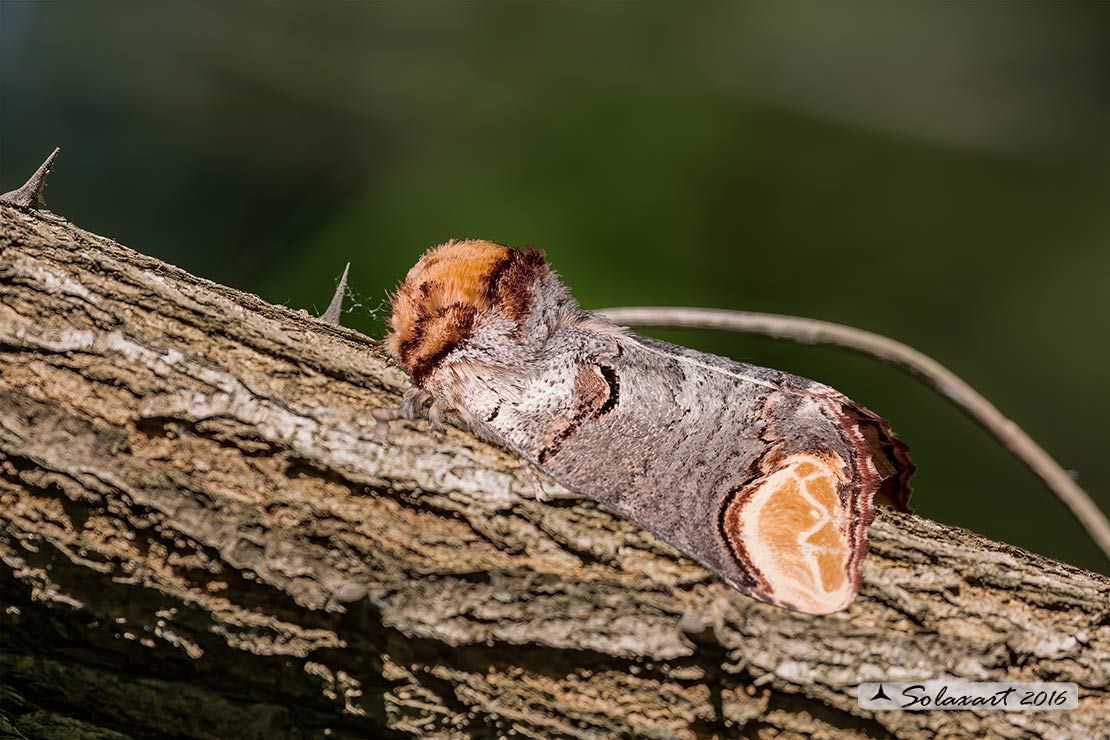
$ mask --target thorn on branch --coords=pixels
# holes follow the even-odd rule
[[[341,325],[340,320],[342,305],[346,290],[350,263],[348,262],[339,280],[336,291],[330,303],[326,309],[319,317],[322,321],[336,326]]]
[[[46,180],[61,149],[56,147],[25,184],[15,190],[0,194],[0,202],[12,204],[26,208],[37,209],[45,205],[45,201],[43,192]]]

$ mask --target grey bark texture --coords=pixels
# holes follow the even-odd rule
[[[509,456],[454,428],[437,440],[422,422],[394,424],[390,447],[375,446],[371,408],[395,405],[407,382],[366,336],[201,279],[75,227],[57,216],[0,204],[0,571],[2,577],[0,731],[15,737],[637,737],[660,738],[773,737],[856,738],[1006,737],[1089,738],[1103,736],[1110,711],[1110,580],[919,517],[882,510],[872,528],[862,594],[848,611],[821,618],[797,614],[744,598],[636,526],[585,500],[534,501],[528,477]],[[857,682],[943,678],[1077,681],[1081,708],[1068,712],[863,712],[856,707]]]

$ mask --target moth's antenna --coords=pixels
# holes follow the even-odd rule
[[[46,180],[61,149],[56,147],[24,185],[15,190],[0,194],[0,202],[8,203],[27,208],[39,208],[45,205],[45,201],[43,193]]]
[[[350,263],[349,261],[340,277],[335,293],[329,305],[320,316],[320,320],[333,325],[340,325],[340,319],[343,301],[346,291]]]
[[[782,315],[719,309],[682,307],[619,307],[595,311],[615,323],[628,326],[725,330],[741,334],[782,339],[804,344],[828,346],[853,351],[876,359],[904,371],[944,397],[992,435],[1043,481],[1050,490],[1063,502],[1105,555],[1110,559],[1110,521],[1067,471],[1015,423],[1006,417],[984,397],[959,377],[935,360],[905,344],[869,331],[827,321]]]

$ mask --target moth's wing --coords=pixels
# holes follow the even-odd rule
[[[871,457],[879,475],[883,480],[874,498],[876,504],[891,507],[903,512],[911,513],[913,509],[910,504],[912,490],[908,482],[917,468],[910,459],[908,446],[894,434],[888,421],[861,405],[826,387],[821,386],[838,398],[840,406],[849,419],[858,425],[870,448]]]
[[[831,388],[794,376],[639,337],[618,338],[615,353],[584,353],[577,369],[576,399],[553,446],[548,445],[534,454],[541,467],[569,487],[615,508],[712,569],[737,589],[762,600],[806,612],[825,613],[846,608],[860,588],[860,566],[867,549],[866,531],[874,516],[872,499],[888,479],[899,483],[909,472],[883,449],[888,430]]]
[[[861,566],[868,549],[867,531],[874,517],[876,498],[907,511],[910,491],[908,481],[914,469],[905,445],[893,435],[886,421],[827,386],[783,373],[782,387],[793,399],[775,398],[765,416],[774,420],[764,434],[772,449],[759,463],[753,479],[733,489],[721,504],[720,535],[743,570],[757,574],[761,595],[769,601],[812,613],[828,613],[848,607],[861,586]],[[777,409],[775,401],[783,402],[787,408]]]

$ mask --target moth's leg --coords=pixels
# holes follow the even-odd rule
[[[542,483],[531,462],[523,457],[518,457],[518,461],[522,469],[532,483],[536,500],[542,502],[550,501],[550,498],[544,489]]]
[[[414,420],[424,407],[432,398],[431,394],[427,391],[421,388],[415,386],[411,386],[403,393],[400,409],[401,417],[407,420]]]
[[[375,443],[384,445],[388,442],[389,434],[389,422],[402,418],[402,414],[399,408],[390,409],[386,408],[372,409],[371,414],[376,422],[375,430],[372,438]]]
[[[446,434],[446,430],[442,422],[442,418],[445,411],[443,405],[437,400],[433,400],[427,411],[427,416],[430,428],[433,433],[437,435],[442,436]]]
[[[431,394],[421,388],[412,386],[403,393],[401,405],[397,408],[378,408],[371,411],[372,418],[376,420],[376,425],[373,440],[379,444],[387,444],[389,435],[389,423],[400,419],[413,420],[431,398]],[[442,424],[438,424],[441,429]]]

